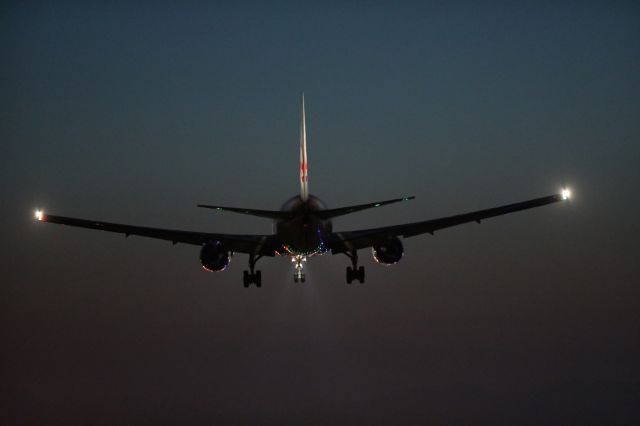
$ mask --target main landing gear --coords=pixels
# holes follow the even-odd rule
[[[303,262],[306,262],[306,257],[304,256],[299,255],[292,257],[292,262],[296,263],[295,264],[294,281],[296,283],[300,282],[303,283],[305,282],[305,275],[303,271]]]
[[[354,250],[350,252],[345,252],[345,255],[350,258],[352,262],[352,266],[346,267],[346,276],[347,284],[351,284],[354,280],[358,280],[362,285],[365,280],[365,271],[363,266],[357,267],[358,258],[357,251]]]
[[[255,271],[254,272],[255,264],[262,256],[255,256],[254,254],[250,254],[249,261],[249,265],[250,271],[245,270],[243,273],[243,283],[245,288],[249,287],[251,284],[255,284],[257,287],[261,287],[261,270]]]

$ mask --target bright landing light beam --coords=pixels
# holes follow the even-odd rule
[[[37,210],[34,212],[34,216],[36,220],[41,221],[42,221],[44,213],[42,210]]]
[[[571,197],[571,193],[570,189],[566,188],[563,188],[561,192],[561,196],[563,200],[569,200]]]

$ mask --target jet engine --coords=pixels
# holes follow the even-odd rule
[[[399,238],[393,237],[387,242],[383,244],[372,247],[372,252],[374,260],[379,263],[386,265],[391,265],[397,263],[402,257],[404,253],[403,246]]]
[[[201,263],[204,269],[209,272],[222,271],[230,264],[230,253],[223,248],[221,241],[213,241],[203,245],[200,254]]]

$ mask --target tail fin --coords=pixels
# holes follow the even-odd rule
[[[308,183],[308,168],[307,157],[306,134],[305,109],[304,98],[304,92],[301,95],[301,111],[300,134],[300,198],[306,202],[309,196]]]

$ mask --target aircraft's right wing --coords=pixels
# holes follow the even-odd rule
[[[410,237],[427,233],[432,234],[438,230],[471,222],[479,222],[484,219],[559,202],[569,198],[568,190],[564,190],[561,194],[557,194],[493,208],[471,212],[463,214],[441,218],[406,224],[371,229],[333,233],[327,244],[333,254],[342,253],[383,244],[391,238],[399,236]]]
[[[220,241],[229,251],[267,256],[275,256],[273,235],[241,235],[198,232],[155,228],[121,224],[51,215],[38,212],[36,217],[39,221],[112,232],[124,234],[126,236],[135,235],[170,241],[174,244],[179,243],[202,245],[210,241]]]

